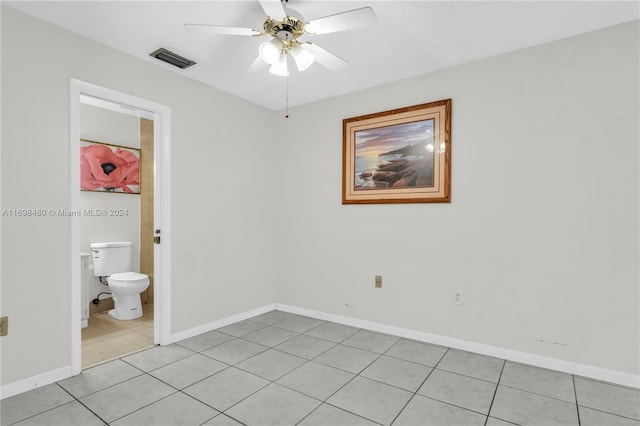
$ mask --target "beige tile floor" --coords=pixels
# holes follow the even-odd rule
[[[82,329],[82,367],[84,368],[123,356],[130,353],[153,346],[154,320],[154,313],[153,304],[143,304],[143,316],[139,319],[128,321],[117,320],[108,315],[107,311],[92,314],[89,319],[88,327]]]

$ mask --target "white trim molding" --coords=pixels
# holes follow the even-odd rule
[[[171,108],[165,105],[83,81],[70,78],[70,210],[78,210],[80,179],[78,155],[80,139],[80,103],[87,103],[123,113],[154,120],[154,171],[155,175],[154,196],[154,229],[161,229],[162,243],[154,246],[154,319],[154,344],[166,345],[171,343],[171,208],[171,177],[170,162]],[[77,217],[71,217],[71,313],[71,333],[70,352],[71,376],[81,373],[81,368],[80,287],[80,249],[79,222]]]
[[[192,337],[241,321],[275,310],[277,305],[275,304],[270,304],[264,306],[240,313],[236,314],[208,323],[176,333],[171,336],[171,342],[174,343]]]
[[[423,342],[471,352],[535,366],[629,387],[640,388],[640,376],[562,360],[467,341],[383,324],[304,308],[283,304],[274,303],[246,311],[176,333],[169,336],[169,340],[166,344],[173,343],[275,310],[301,315],[401,337]],[[65,367],[2,386],[0,393],[0,398],[4,399],[72,376],[70,367]]]
[[[275,309],[283,311],[369,330],[393,335],[418,341],[467,351],[534,366],[603,381],[634,388],[640,388],[640,376],[583,364],[512,350],[424,332],[387,325],[379,323],[333,314],[282,304],[276,304]]]
[[[71,368],[68,366],[54,370],[11,383],[2,386],[0,390],[0,399],[4,399],[29,391],[36,389],[67,378],[71,376]]]

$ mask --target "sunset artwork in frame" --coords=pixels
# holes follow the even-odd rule
[[[425,203],[448,203],[451,199],[450,181],[451,175],[451,99],[439,101],[350,118],[343,120],[343,169],[342,204]]]

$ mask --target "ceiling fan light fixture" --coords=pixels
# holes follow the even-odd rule
[[[298,45],[293,46],[290,50],[295,61],[298,71],[303,71],[310,67],[314,63],[315,59],[315,55],[312,53],[304,49],[301,45],[297,44]]]
[[[272,74],[285,77],[289,75],[289,73],[287,63],[287,55],[283,53],[280,57],[279,61],[278,61],[270,66],[269,72]]]
[[[271,41],[262,43],[259,48],[259,54],[262,60],[266,63],[272,65],[276,63],[281,59],[282,42],[278,39],[274,37]]]

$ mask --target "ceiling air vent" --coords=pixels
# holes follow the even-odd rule
[[[183,69],[187,68],[197,63],[196,62],[185,58],[164,48],[160,48],[150,54],[150,56],[177,67]]]

